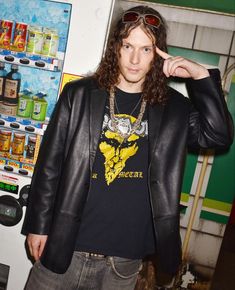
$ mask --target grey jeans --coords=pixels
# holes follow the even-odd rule
[[[30,274],[25,290],[103,290],[134,290],[138,274],[142,267],[142,260],[134,260],[117,257],[90,257],[87,253],[79,252],[74,252],[73,258],[70,266],[65,274],[57,274],[47,269],[38,260],[34,265]]]

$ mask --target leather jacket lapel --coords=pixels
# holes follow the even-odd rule
[[[92,168],[99,140],[102,127],[104,113],[105,105],[107,97],[107,93],[103,90],[96,89],[91,91],[90,100],[90,168],[92,171]]]
[[[149,116],[149,152],[150,162],[152,158],[152,155],[154,151],[158,137],[160,129],[161,122],[164,109],[164,105],[161,105],[157,104],[153,106],[150,105],[148,110]]]

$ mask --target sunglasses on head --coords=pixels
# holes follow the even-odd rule
[[[140,18],[142,18],[145,24],[157,28],[159,27],[161,23],[161,19],[157,16],[152,14],[142,14],[138,12],[132,11],[128,11],[124,13],[122,17],[122,22],[125,23],[134,23],[138,22]]]

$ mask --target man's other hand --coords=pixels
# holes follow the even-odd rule
[[[156,53],[161,57],[164,59],[163,71],[167,78],[171,76],[175,77],[186,78],[191,78],[195,80],[198,80],[209,76],[209,73],[207,69],[203,66],[199,64],[188,59],[184,58],[180,56],[172,56],[161,50],[157,47],[156,48]]]
[[[29,233],[27,237],[27,241],[29,249],[31,256],[33,256],[36,261],[40,258],[44,249],[48,236],[46,235],[41,235],[33,234]]]

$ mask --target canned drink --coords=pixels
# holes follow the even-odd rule
[[[22,23],[18,22],[15,25],[14,35],[13,39],[13,43],[11,47],[12,49],[13,50],[19,52],[25,51],[27,35],[27,31],[28,25],[26,23]]]
[[[58,51],[59,41],[59,36],[56,30],[46,28],[44,29],[43,40],[42,53],[43,55],[48,56],[56,57],[57,51]]]
[[[41,54],[43,45],[43,34],[42,27],[40,26],[30,26],[28,30],[28,39],[27,43],[26,50],[28,53],[37,54]]]
[[[34,157],[35,149],[36,141],[36,137],[34,136],[29,136],[28,141],[28,143],[26,147],[26,158],[33,159]]]
[[[8,130],[0,130],[0,151],[5,152],[9,152],[10,148],[11,142],[12,131]]]
[[[0,20],[0,48],[5,49],[10,49],[10,46],[12,37],[13,25],[13,21],[7,20]]]
[[[17,155],[23,155],[24,151],[25,141],[25,134],[21,133],[16,133],[15,131],[12,144],[12,154]]]

